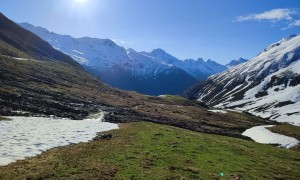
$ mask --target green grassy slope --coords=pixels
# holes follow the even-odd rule
[[[58,148],[51,150],[39,156],[15,163],[8,166],[0,168],[0,179],[18,179],[31,178],[36,179],[40,178],[61,179],[67,178],[80,179],[90,179],[99,178],[108,179],[112,178],[119,179],[180,179],[184,178],[189,179],[215,179],[219,178],[222,171],[225,175],[222,179],[236,178],[239,177],[243,179],[299,179],[300,175],[300,156],[299,152],[278,148],[249,141],[215,135],[209,135],[190,131],[169,126],[142,122],[134,123],[124,124],[120,130],[115,130],[108,132],[114,135],[113,139],[96,141]]]

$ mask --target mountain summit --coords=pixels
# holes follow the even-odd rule
[[[299,114],[300,116],[300,35],[294,35],[283,39],[278,42],[273,44],[268,47],[255,58],[247,62],[229,69],[222,73],[211,76],[205,81],[202,82],[187,91],[187,96],[190,98],[197,99],[209,105],[213,105],[220,108],[234,108],[240,110],[249,112],[256,115],[278,121],[296,123],[300,126]]]
[[[242,58],[237,59],[239,60],[232,60],[227,64],[225,65],[229,68],[230,68],[238,65],[244,63],[248,61],[249,60]]]
[[[209,76],[223,71],[227,69],[227,67],[209,59],[205,61],[201,58],[200,58],[196,60],[192,59],[182,60],[178,59],[161,49],[156,49],[149,53],[146,53],[147,55],[152,56],[156,58],[162,62],[167,63],[180,68],[182,69],[198,80],[203,80]]]

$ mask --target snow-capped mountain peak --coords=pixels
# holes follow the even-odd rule
[[[249,60],[242,58],[237,59],[239,60],[235,60],[235,59],[230,61],[228,64],[225,65],[229,68],[230,68],[238,65],[244,63],[248,61]]]
[[[171,64],[180,68],[187,72],[194,77],[199,80],[200,80],[204,79],[210,75],[220,72],[221,72],[227,69],[227,67],[209,59],[210,60],[204,61],[201,57],[196,60],[193,59],[181,60],[171,55],[165,51],[161,49],[156,49],[151,52],[145,54],[148,54],[154,57],[167,64]]]
[[[158,49],[153,49],[151,52],[151,53],[156,54],[166,54],[166,51],[160,48],[156,48]]]
[[[190,89],[187,94],[191,98],[195,98],[208,104],[221,108],[234,108],[240,110],[247,111],[253,114],[279,121],[294,123],[300,126],[300,35],[294,35],[283,39],[278,42],[273,44],[268,47],[256,57],[249,61],[231,68],[222,73],[213,75],[193,89]]]
[[[173,64],[177,61],[178,61],[180,60],[175,57],[171,55],[165,51],[159,48],[157,49],[152,50],[150,53],[145,52],[145,53],[150,55],[151,56],[152,56],[165,63],[169,64]]]

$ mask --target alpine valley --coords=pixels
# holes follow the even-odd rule
[[[0,13],[0,179],[156,179],[284,179],[299,180],[300,174],[300,50],[300,35],[293,35],[269,46],[256,57],[248,61],[242,58],[223,65],[211,60],[193,59],[181,60],[160,49],[156,49],[150,52],[139,52],[119,46],[111,40],[85,37],[79,38],[54,33],[40,27],[36,27],[26,23],[18,24]],[[88,4],[96,1],[76,1],[78,10]],[[57,1],[44,0],[38,2],[56,5]],[[44,9],[35,1],[32,7]],[[50,9],[45,14],[53,16]]]
[[[85,37],[81,38],[76,38],[66,35],[61,35],[51,32],[46,29],[41,27],[37,27],[27,23],[20,23],[19,25],[28,30],[34,33],[52,45],[56,49],[61,51],[69,55],[79,63],[89,72],[100,79],[104,82],[120,89],[136,91],[140,93],[152,95],[171,94],[180,94],[185,90],[197,82],[197,80],[202,80],[213,74],[221,72],[228,68],[211,60],[204,61],[201,57],[197,60],[190,59],[184,60],[180,60],[161,49],[156,49],[151,52],[137,52],[132,49],[126,49],[118,45],[111,40],[107,39],[101,39]]]

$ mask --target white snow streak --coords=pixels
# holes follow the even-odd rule
[[[216,113],[221,113],[226,114],[227,112],[228,111],[220,110],[208,110],[208,111]]]

